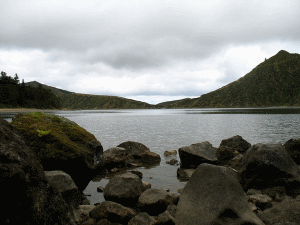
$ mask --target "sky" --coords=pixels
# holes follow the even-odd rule
[[[300,0],[201,0],[180,1],[174,0],[66,0],[1,0],[0,5],[0,70],[13,77],[17,73],[20,79],[26,82],[35,81],[51,86],[78,93],[117,96],[133,99],[153,104],[186,98],[194,98],[215,90],[247,74],[260,63],[282,50],[292,53],[300,53]]]

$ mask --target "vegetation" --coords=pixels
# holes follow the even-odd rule
[[[2,71],[0,79],[0,108],[8,108],[17,107],[30,108],[49,109],[53,108],[57,109],[60,108],[60,102],[58,98],[49,90],[44,88],[40,85],[36,87],[26,86],[23,79],[22,83],[19,82],[19,78],[16,73],[14,78],[13,78]]]
[[[222,107],[226,108],[231,107],[256,107],[291,106],[300,106],[300,54],[291,54],[282,50],[274,56],[260,64],[249,73],[243,77],[219,89],[194,99],[184,99],[171,104],[164,103],[163,107],[174,108],[193,108]],[[156,105],[161,107],[161,104]]]
[[[60,99],[61,103],[64,108],[73,109],[136,109],[149,108],[153,108],[155,107],[151,105],[144,102],[137,101],[120,97],[113,96],[95,95],[80,94],[72,93],[73,94],[64,95],[60,97]]]
[[[59,99],[62,108],[67,109],[137,109],[150,108],[154,108],[155,106],[142,102],[115,96],[97,95],[81,94],[70,92],[60,89],[45,85],[39,83],[35,81],[33,82],[26,83],[26,85],[35,87],[41,84],[45,88],[51,90]]]
[[[68,158],[76,158],[83,155],[91,155],[93,154],[88,147],[88,142],[97,140],[93,135],[75,123],[65,118],[54,115],[49,115],[39,112],[33,112],[35,113],[19,114],[13,117],[12,123],[24,137],[28,144],[42,161],[51,158],[63,159]]]

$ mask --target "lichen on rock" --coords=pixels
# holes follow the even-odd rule
[[[39,112],[33,112],[35,113],[18,114],[14,116],[11,123],[13,124],[24,137],[28,145],[36,154],[45,170],[60,170],[64,171],[70,175],[80,190],[83,190],[94,175],[93,172],[96,168],[95,162],[101,162],[101,157],[103,152],[103,148],[100,142],[95,137],[95,136],[84,129],[71,120],[55,115],[50,115]]]

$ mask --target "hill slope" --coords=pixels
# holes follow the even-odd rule
[[[227,107],[253,107],[288,106],[300,106],[300,54],[291,54],[283,50],[280,51],[274,56],[260,64],[243,77],[219,89],[194,99],[184,99],[173,104],[164,103],[163,107],[172,108],[182,108]]]
[[[26,85],[36,87],[40,85],[45,88],[50,90],[59,98],[62,109],[134,109],[151,108],[156,107],[147,103],[115,96],[98,95],[80,94],[71,92],[53,87],[39,83],[39,82],[34,81],[26,83]]]
[[[39,85],[43,85],[41,86],[50,90],[57,96],[61,96],[65,94],[69,94],[73,92],[71,92],[57,88],[53,87],[43,84],[40,83],[36,81],[31,81],[33,82],[28,82],[24,84],[27,86],[38,87]]]

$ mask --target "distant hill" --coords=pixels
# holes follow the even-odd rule
[[[38,85],[34,87],[25,85],[24,82],[20,83],[18,75],[16,73],[14,78],[6,74],[3,70],[0,77],[0,108],[26,108],[49,109],[57,109],[61,108],[60,102],[57,96],[50,91],[50,90]]]
[[[45,88],[49,89],[57,96],[61,96],[67,94],[74,93],[72,92],[71,92],[57,88],[53,87],[43,84],[40,83],[36,81],[33,81],[25,83],[26,86],[39,87],[37,86],[41,85]]]
[[[27,86],[39,87],[37,86],[41,85],[45,88],[51,90],[59,99],[62,108],[65,109],[132,109],[155,108],[155,106],[147,103],[130,99],[114,96],[99,95],[81,94],[71,92],[53,87],[39,83],[39,82],[34,81],[26,83]]]
[[[200,97],[192,99],[184,99],[173,102],[165,102],[156,105],[160,107],[175,108],[193,108],[222,107],[226,108],[231,107],[262,107],[285,106],[300,106],[300,54],[291,54],[281,49],[276,55],[261,63],[250,72],[239,79],[221,88],[209,93],[201,95]]]

